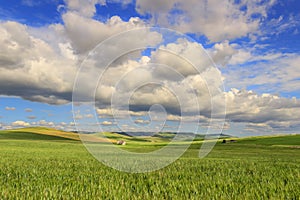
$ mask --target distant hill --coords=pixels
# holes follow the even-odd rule
[[[153,136],[154,137],[172,138],[178,133],[175,132],[112,132],[114,133],[126,136],[133,137]],[[223,138],[227,138],[232,137],[231,135],[223,134],[211,134],[207,135],[203,134],[197,134],[190,132],[181,132],[180,134],[187,136],[191,136],[197,138],[202,138],[202,139],[207,136],[207,137],[218,138],[216,137]]]
[[[158,133],[148,132],[127,132],[129,133],[121,132],[88,133],[90,134],[85,133],[67,132],[65,131],[42,127],[32,127],[28,128],[24,128],[9,130],[0,130],[0,139],[15,140],[42,140],[57,141],[61,140],[68,141],[77,141],[98,142],[102,143],[111,142],[115,143],[120,140],[123,140],[131,144],[144,145],[166,145],[176,136],[176,132],[162,132]],[[242,144],[249,145],[259,145],[284,146],[290,146],[299,148],[300,144],[300,134],[293,135],[285,135],[257,136],[245,138],[234,138],[234,141],[236,141],[236,145]],[[189,136],[186,138],[187,142],[190,138],[194,138],[194,142],[202,142],[207,136],[212,139],[217,138],[222,139],[233,138],[232,136],[224,134],[218,135],[216,134],[212,135],[208,135],[188,133],[182,133],[186,136]],[[185,137],[180,139],[185,140]]]
[[[262,136],[258,136],[243,138],[241,138],[237,141],[243,144],[259,145],[276,146],[282,146],[299,147],[300,149],[300,134],[293,134],[291,135],[278,135]]]
[[[0,131],[0,139],[17,139],[44,140],[64,140],[81,141],[81,139],[88,142],[105,142],[103,143],[110,142],[116,142],[116,140],[111,139],[109,140],[106,138],[97,137],[96,138],[94,134],[79,134],[74,132],[70,132],[43,127],[31,127],[27,128],[24,128],[8,130],[4,130]]]
[[[78,134],[70,132],[63,131],[50,128],[40,127],[31,127],[29,128],[24,128],[8,130],[4,130],[0,131],[0,139],[21,139],[42,140],[72,140],[79,141],[80,139],[78,135]]]
[[[27,128],[24,128],[8,130],[4,130],[0,131],[0,139],[20,139],[43,140],[68,140],[79,141],[83,138],[85,141],[98,142],[107,142],[107,137],[111,142],[115,142],[118,140],[122,140],[136,142],[168,142],[172,140],[176,136],[176,132],[162,132],[158,133],[152,132],[116,132],[110,133],[108,132],[104,133],[106,138],[102,136],[99,137],[99,134],[85,133],[70,132],[43,127],[31,127]],[[187,132],[185,133],[180,133],[184,135],[184,136],[193,137],[196,141],[204,139],[205,135]],[[220,134],[220,138],[231,137],[228,135]],[[212,138],[217,137],[217,135],[210,135]]]

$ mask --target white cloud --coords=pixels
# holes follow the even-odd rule
[[[34,111],[30,108],[27,108],[23,111],[27,112],[31,112]]]
[[[168,12],[173,8],[174,4],[177,1],[173,0],[154,0],[150,1],[144,0],[137,0],[136,3],[136,9],[139,13],[144,14],[150,13],[156,16],[163,13]]]
[[[148,124],[151,122],[149,120],[137,119],[133,121],[135,122],[133,123],[140,124]]]
[[[120,118],[141,115],[145,115],[152,105],[159,104],[163,106],[169,114],[178,115],[181,111],[190,115],[195,114],[200,109],[205,115],[210,115],[211,97],[219,93],[222,86],[222,77],[220,71],[214,68],[208,56],[202,47],[193,42],[181,39],[172,44],[160,46],[160,50],[153,52],[150,57],[145,56],[138,60],[132,60],[117,62],[105,71],[102,76],[96,94],[98,106],[102,108],[97,110],[99,117],[112,117],[114,112],[116,118]],[[117,111],[112,112],[107,106],[111,103],[116,106]],[[130,104],[130,111],[121,110]],[[83,81],[83,84],[90,84],[90,81]],[[97,63],[89,62],[89,67]],[[87,76],[86,80],[95,80]],[[83,90],[89,87],[81,85]],[[86,74],[92,76],[96,72],[92,71],[93,74]],[[194,66],[189,63],[195,61]],[[157,63],[165,65],[156,65],[152,63]],[[210,86],[210,91],[207,90]]]
[[[123,21],[119,16],[113,16],[105,23],[89,18],[84,17],[73,12],[68,12],[62,16],[64,21],[67,36],[71,39],[72,45],[74,49],[77,53],[83,54],[87,52],[92,49],[102,41],[115,34],[131,29],[145,26],[144,22],[138,18],[130,18],[128,22]],[[134,43],[134,37],[132,41]]]
[[[144,14],[152,14],[154,22],[164,26],[167,26],[183,32],[203,34],[212,41],[222,41],[222,40],[238,38],[259,31],[260,22],[267,16],[267,11],[276,1],[267,1],[267,2],[243,0],[235,3],[230,0],[222,1],[222,3],[217,0],[193,0],[185,1],[181,0],[163,1],[159,1],[151,2],[143,0],[137,0],[136,4],[136,8],[139,13]],[[252,14],[256,14],[257,18],[252,18]],[[177,10],[180,12],[171,12]],[[242,8],[248,8],[243,10]]]
[[[283,33],[295,31],[297,31],[297,29],[300,24],[299,20],[300,16],[297,12],[296,14],[291,13],[287,16],[281,15],[277,18],[273,18],[270,20],[265,22],[264,24],[264,28],[261,33],[265,35],[265,37],[275,37]]]
[[[105,126],[109,126],[113,124],[111,121],[103,121],[101,124]]]
[[[87,118],[93,118],[95,116],[92,114],[85,114],[84,117]]]
[[[225,42],[215,44],[213,48],[210,51],[211,56],[213,60],[216,64],[220,64],[224,66],[230,61],[232,62],[232,57],[236,55],[234,54],[237,54],[237,50],[235,49],[234,45],[229,44],[229,41],[223,41]]]
[[[65,126],[68,124],[64,122],[61,122],[60,125]]]
[[[75,118],[73,119],[80,120],[84,118],[84,116],[78,113],[73,116]]]
[[[129,114],[132,116],[144,116],[148,113],[146,112],[141,112],[129,111]]]
[[[17,109],[14,107],[5,107],[5,110],[9,111],[13,111]]]
[[[220,64],[224,66],[228,65],[229,66],[235,66],[244,65],[251,62],[259,62],[272,61],[276,60],[289,56],[289,54],[277,53],[272,52],[258,53],[261,47],[262,48],[266,48],[263,46],[258,45],[254,45],[251,47],[244,47],[235,43],[229,43],[229,41],[225,41],[221,43],[216,43],[212,48],[208,50],[213,60],[216,64]]]
[[[95,6],[96,4],[105,5],[105,0],[89,0],[87,1],[83,0],[65,0],[65,1],[67,5],[68,10],[74,11],[79,13],[79,14],[84,16],[86,17],[90,17],[94,16],[95,12],[96,12],[96,8]]]
[[[75,123],[74,122],[70,122],[69,125],[71,126],[75,126]]]
[[[264,55],[252,55],[248,60],[247,67],[241,68],[240,66],[236,66],[232,65],[227,69],[223,73],[226,78],[226,86],[231,87],[245,88],[251,86],[255,86],[257,91],[262,92],[276,93],[289,92],[295,92],[300,90],[300,83],[299,79],[300,75],[300,67],[299,69],[300,56],[296,54],[274,54],[268,53]]]
[[[202,34],[209,38],[212,41],[222,41],[222,40],[238,38],[253,33],[260,34],[260,26],[266,17],[268,10],[277,2],[274,0],[264,2],[243,0],[234,2],[230,0],[223,1],[221,5],[218,0],[191,0],[187,1],[179,0],[154,0],[150,1],[144,0],[138,0],[134,2],[131,0],[122,1],[118,0],[93,0],[89,1],[71,0],[65,0],[68,11],[87,18],[91,18],[96,12],[95,4],[104,5],[108,2],[119,3],[124,5],[131,3],[135,3],[137,12],[143,15],[149,14],[152,16],[151,23],[156,25],[158,24],[165,27],[169,27],[187,33],[193,33]],[[282,30],[285,25],[281,17],[276,21],[272,22],[270,26],[279,23]],[[252,18],[254,14],[256,17]]]
[[[22,121],[14,121],[16,122],[12,122],[11,125],[11,126],[16,127],[26,127],[30,126],[30,123]]]
[[[37,125],[47,127],[53,127],[55,125],[54,122],[49,122],[45,120],[41,120],[37,122]]]
[[[93,19],[84,17],[72,12],[68,12],[63,15],[64,25],[57,24],[53,24],[46,27],[34,28],[13,21],[0,22],[0,85],[1,95],[18,96],[31,101],[44,102],[50,104],[67,104],[71,99],[74,80],[80,60],[85,56],[85,53],[93,48],[100,42],[114,34],[134,28],[140,27],[146,25],[138,18],[132,18],[127,22],[121,20],[118,16],[114,16],[105,23],[100,22]],[[141,33],[119,45],[129,45],[140,38],[148,41],[154,43],[160,42],[161,38],[159,34],[151,34],[145,39],[145,33]]]
[[[50,126],[53,128],[54,126],[54,128],[66,131],[76,131],[76,128],[74,122],[68,122],[70,123],[65,122],[61,122],[57,124],[53,124],[53,126]]]
[[[0,54],[2,55],[0,58],[0,76],[1,94],[19,96],[29,100],[45,102],[55,104],[65,102],[69,98],[68,93],[72,88],[72,74],[75,75],[74,66],[74,61],[62,57],[51,45],[40,39],[29,34],[27,26],[14,22],[0,22]]]
[[[111,109],[99,109],[99,107],[96,111],[99,116],[100,117],[105,116],[103,117],[112,116],[113,115]]]
[[[225,94],[227,114],[227,119],[236,122],[249,122],[257,124],[268,123],[270,125],[273,123],[282,122],[297,121],[300,117],[299,111],[300,107],[300,101],[296,99],[289,99],[280,97],[275,95],[267,94],[259,95],[251,91],[233,89]]]
[[[228,64],[233,65],[237,65],[247,63],[245,62],[250,61],[251,57],[252,59],[253,57],[249,51],[242,49],[238,50],[237,49],[237,53],[233,55],[232,55],[231,59],[230,59]]]
[[[181,117],[176,115],[167,115],[167,120],[172,121],[180,121],[181,119]]]

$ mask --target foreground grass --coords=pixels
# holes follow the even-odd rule
[[[34,140],[0,139],[0,199],[134,199],[300,199],[300,149],[287,147],[273,146],[268,141],[251,143],[248,139],[229,144],[218,144],[206,159],[197,159],[200,144],[193,144],[182,158],[165,168],[155,172],[140,174],[131,174],[120,172],[105,166],[93,158],[86,150],[80,142],[65,140]],[[282,144],[289,145],[288,141],[293,141],[293,145],[300,143],[299,136],[285,140],[281,138]]]

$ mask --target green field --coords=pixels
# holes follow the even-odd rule
[[[167,167],[154,172],[139,174],[124,173],[110,168],[98,162],[93,156],[89,154],[79,140],[68,138],[65,133],[55,132],[57,135],[41,134],[42,130],[38,128],[28,130],[6,131],[0,131],[0,199],[300,199],[300,135],[294,135],[237,139],[237,142],[222,144],[220,140],[211,153],[205,159],[198,159],[198,155],[201,141],[196,141],[182,157]],[[129,144],[122,148],[132,151],[143,151],[148,148],[153,150],[166,143],[166,139],[153,139],[145,138],[141,141],[134,138],[126,138]],[[117,140],[124,137],[119,135],[108,133]]]

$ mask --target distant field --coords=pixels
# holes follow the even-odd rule
[[[13,130],[0,131],[0,139],[17,139],[42,140],[75,140],[79,141],[80,139],[78,135],[78,134],[53,129],[41,127],[35,127],[31,128],[25,128]]]
[[[205,159],[198,159],[198,155],[201,141],[196,141],[182,157],[167,167],[154,172],[141,174],[131,174],[120,172],[105,166],[92,157],[83,146],[74,133],[62,132],[40,128],[40,130],[28,129],[9,131],[0,131],[0,199],[300,199],[300,148],[300,135],[293,135],[274,137],[262,137],[238,139],[235,143],[222,144],[220,140],[211,153]],[[148,144],[164,144],[168,142],[168,138],[157,138],[152,139],[144,138],[140,141],[132,138],[128,138],[110,133],[106,133],[115,140],[126,139],[129,144],[122,148],[135,151],[145,148],[157,148]]]
[[[289,135],[281,136],[263,137],[255,137],[243,139],[241,139],[241,142],[243,142],[243,144],[247,144],[246,143],[254,145],[272,145],[300,145],[299,143],[300,139],[300,134],[296,134],[298,135]]]

